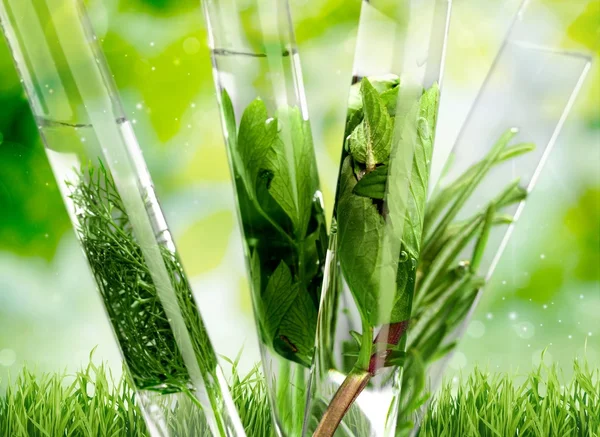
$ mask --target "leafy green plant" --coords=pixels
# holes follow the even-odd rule
[[[219,410],[221,406],[220,391],[216,385],[217,377],[216,373],[217,361],[194,299],[191,288],[177,255],[166,245],[159,245],[160,254],[169,276],[169,283],[174,291],[177,308],[180,312],[190,339],[194,355],[194,364],[186,362],[178,344],[175,332],[151,274],[151,269],[137,240],[126,209],[111,174],[100,161],[98,167],[90,166],[78,173],[78,183],[67,182],[71,192],[69,197],[77,217],[77,232],[117,338],[134,385],[137,389],[165,395],[181,393],[197,408],[203,408],[194,394],[198,382],[190,373],[191,365],[200,369],[212,407],[216,413],[217,424],[224,435],[224,429],[219,417]]]
[[[408,327],[416,276],[416,269],[421,249],[421,237],[439,95],[437,84],[425,90],[412,107],[397,110],[400,82],[397,77],[387,77],[383,80],[364,78],[353,87],[346,123],[347,137],[342,155],[334,218],[337,227],[335,252],[339,261],[341,275],[352,295],[362,322],[362,333],[352,332],[356,345],[346,345],[346,353],[355,357],[348,370],[348,376],[335,395],[315,431],[315,436],[332,436],[356,398],[382,368],[402,365],[405,358],[404,345],[404,333]],[[408,161],[412,168],[402,169]]]
[[[313,353],[317,314],[327,240],[325,221],[318,189],[319,184],[309,123],[303,119],[299,107],[282,108],[270,117],[263,101],[257,98],[245,108],[237,129],[233,106],[228,93],[224,89],[221,99],[228,149],[235,179],[235,187],[250,267],[255,312],[262,342],[282,357],[306,367],[310,366]]]
[[[352,332],[355,342],[343,345],[347,356],[343,366],[348,375],[323,415],[315,436],[332,436],[358,395],[381,369],[398,366],[403,368],[398,429],[400,434],[412,428],[412,414],[427,401],[426,368],[453,348],[452,336],[465,318],[484,282],[478,271],[492,226],[511,224],[512,217],[501,214],[501,209],[524,200],[527,191],[515,180],[468,220],[456,220],[457,215],[492,167],[532,150],[532,144],[510,145],[517,132],[508,130],[491,149],[487,156],[426,202],[439,93],[436,85],[424,91],[416,108],[404,109],[403,120],[398,120],[396,107],[400,85],[396,78],[382,80],[363,78],[354,91],[360,86],[360,98],[351,98],[346,129],[347,138],[343,153],[335,214],[337,225],[337,254],[342,275],[354,299],[362,320],[362,333]],[[415,137],[401,136],[397,147],[414,150],[409,157],[412,167],[408,170],[394,170],[389,159],[395,122],[405,124],[404,132],[416,131]],[[470,246],[472,253],[465,259],[459,259]],[[402,160],[403,155],[396,155],[396,160]]]

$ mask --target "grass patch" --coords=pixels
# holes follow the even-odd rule
[[[523,383],[517,385],[509,374],[492,374],[477,368],[468,378],[461,381],[453,394],[452,383],[447,383],[433,401],[429,415],[425,420],[419,437],[441,437],[445,436],[484,437],[524,436],[531,437],[563,436],[592,437],[600,436],[600,369],[591,370],[587,364],[582,364],[575,360],[573,377],[568,384],[563,385],[560,371],[556,366],[548,367],[542,365],[531,372]]]
[[[555,366],[549,367],[542,365],[523,377],[525,382],[516,383],[512,375],[488,372],[478,369],[455,385],[448,381],[433,401],[429,415],[424,421],[420,437],[460,436],[465,437],[563,437],[567,436],[600,437],[600,371],[576,360],[572,379],[563,385],[560,370]],[[48,374],[37,376],[25,367],[0,399],[0,436],[7,437],[97,437],[149,437],[142,415],[136,406],[134,391],[125,378],[115,381],[106,365],[91,364],[74,375],[60,374]],[[257,366],[244,378],[236,372],[238,360],[229,361],[233,370],[230,384],[233,398],[249,437],[272,437],[273,431],[265,381]],[[171,433],[176,436],[187,436],[186,429],[202,429],[203,424],[190,423],[198,418],[183,406],[169,412],[166,418]]]

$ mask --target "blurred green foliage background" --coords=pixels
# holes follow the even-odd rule
[[[128,116],[132,121],[165,211],[218,351],[232,357],[244,346],[244,367],[259,359],[255,337],[242,252],[206,41],[207,35],[198,0],[87,0],[90,16],[115,78]],[[545,8],[539,24],[552,29],[553,44],[593,55],[593,67],[554,150],[460,348],[450,364],[455,373],[478,363],[501,369],[528,369],[547,346],[546,359],[557,361],[568,368],[574,356],[586,352],[590,362],[600,366],[600,65],[600,0],[533,0]],[[96,344],[95,358],[109,361],[114,369],[121,369],[118,352],[83,256],[77,246],[5,40],[0,40],[0,381],[0,386],[27,361],[41,371],[80,367]],[[360,5],[358,0],[291,0],[326,204],[331,212]],[[439,149],[450,148],[469,109],[518,6],[518,0],[455,0],[445,83],[446,98],[441,104]]]

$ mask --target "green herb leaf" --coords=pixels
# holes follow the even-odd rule
[[[256,98],[245,110],[240,123],[239,132],[236,151],[240,161],[238,171],[244,182],[248,196],[253,197],[258,178],[260,171],[268,167],[267,163],[278,134],[277,123],[274,119],[269,119],[264,101]]]
[[[426,246],[435,241],[442,236],[446,228],[456,216],[466,201],[491,168],[497,161],[510,142],[518,132],[515,128],[505,132],[493,147],[485,158],[476,168],[473,174],[469,179],[453,197],[454,201],[448,209],[448,210],[435,229],[427,237],[427,241]]]
[[[379,95],[376,90],[365,77],[361,84],[361,91],[363,102],[364,119],[362,123],[358,125],[351,135],[349,143],[350,151],[355,160],[366,165],[367,169],[370,171],[374,170],[376,164],[385,163],[389,157],[391,144],[392,124],[390,117]]]
[[[287,265],[282,261],[269,279],[267,286],[261,298],[262,314],[263,316],[261,321],[263,328],[270,339],[274,339],[280,327],[282,321],[297,298],[298,294],[298,289],[297,284],[292,284],[292,275]]]
[[[281,322],[275,342],[275,347],[278,352],[292,360],[309,367],[311,364],[313,354],[316,328],[317,312],[313,301],[305,289],[300,288],[296,298]]]
[[[377,208],[370,199],[353,194],[353,190],[357,183],[352,168],[352,157],[346,157],[341,169],[339,194],[337,207],[338,227],[338,254],[342,271],[363,318],[375,326],[379,320],[378,313],[378,297],[383,270],[387,273],[388,279],[394,279],[394,270],[391,265],[386,269],[381,268],[382,253],[382,243],[385,223]]]
[[[479,237],[476,242],[471,261],[471,268],[473,272],[477,272],[485,250],[491,229],[494,223],[495,214],[496,208],[493,202],[488,208],[485,214],[481,233]]]
[[[396,114],[396,110],[399,91],[400,87],[396,87],[382,93],[380,97],[387,110],[389,115],[393,118]]]
[[[301,240],[305,237],[311,213],[311,208],[314,194],[318,188],[318,175],[316,170],[312,134],[309,123],[303,118],[299,108],[295,107],[278,112],[278,122],[281,129],[278,140],[274,141],[272,149],[268,156],[268,168],[272,171],[274,176],[269,187],[269,192],[293,222],[296,236]]]
[[[364,175],[358,182],[352,192],[357,195],[374,199],[383,200],[385,196],[386,185],[388,174],[388,168],[385,164],[378,167],[373,171]]]
[[[299,228],[300,215],[298,204],[296,181],[294,175],[289,172],[292,170],[293,156],[287,157],[289,151],[285,150],[284,142],[277,138],[268,154],[267,160],[266,164],[271,171],[272,178],[269,183],[268,190],[271,195],[291,220],[295,229]]]
[[[229,149],[230,150],[236,150],[237,136],[237,131],[235,114],[233,106],[229,95],[225,89],[221,94],[221,106],[223,115],[224,125],[224,131]]]
[[[474,178],[480,174],[480,170],[485,166],[489,158],[489,154],[485,159],[473,165],[454,181],[443,189],[434,194],[428,203],[424,231],[425,235],[429,235],[433,226],[446,207],[455,199],[457,195],[470,185],[479,183],[486,172],[481,175],[479,180]],[[494,166],[506,161],[530,152],[535,149],[535,145],[530,143],[522,143],[507,147],[497,156],[492,165]]]
[[[437,109],[439,97],[439,88],[435,84],[422,95],[417,106],[408,111],[404,118],[405,126],[401,138],[396,146],[396,163],[390,169],[387,181],[390,201],[386,202],[389,210],[389,218],[397,231],[401,233],[401,238],[404,248],[412,258],[419,259],[420,254],[425,207],[427,195],[430,165],[433,149]],[[408,159],[412,158],[412,165],[410,170],[404,169],[401,154],[405,155]],[[409,192],[405,194],[407,184]]]

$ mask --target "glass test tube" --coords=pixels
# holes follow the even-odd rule
[[[422,397],[425,390],[433,393],[439,385],[455,344],[459,342],[464,333],[484,289],[507,245],[517,220],[524,210],[527,197],[535,185],[590,67],[591,57],[553,47],[547,40],[548,36],[536,31],[540,14],[533,10],[536,5],[526,0],[521,7],[495,60],[453,148],[442,175],[427,203],[423,245],[420,263],[421,278],[416,289],[412,327],[409,331],[408,348],[420,352],[424,366],[407,386],[406,402]],[[417,424],[412,433],[417,435],[419,422],[427,410],[422,407],[417,416],[404,418]],[[463,278],[452,286],[445,284],[442,278],[455,274]]]
[[[429,171],[433,147],[450,8],[449,1],[402,1],[372,0],[362,4],[344,140],[327,264],[329,275],[325,277],[317,337],[317,347],[309,406],[306,413],[305,434],[320,437],[362,435],[360,436],[394,436],[402,370],[404,366],[406,333],[411,315],[411,304],[416,280]]]
[[[238,207],[251,286],[251,292],[261,351],[263,368],[267,383],[277,432],[281,435],[295,437],[301,434],[310,366],[313,358],[317,315],[327,242],[326,226],[298,53],[287,0],[208,0],[202,3],[208,24],[214,76]]]
[[[82,5],[78,0],[1,0],[0,5],[0,20],[45,145],[45,149],[73,226],[97,284],[150,432],[154,436],[185,436],[194,435],[243,436],[244,432],[229,393],[168,228],[162,213],[132,127],[121,106],[113,82]]]

